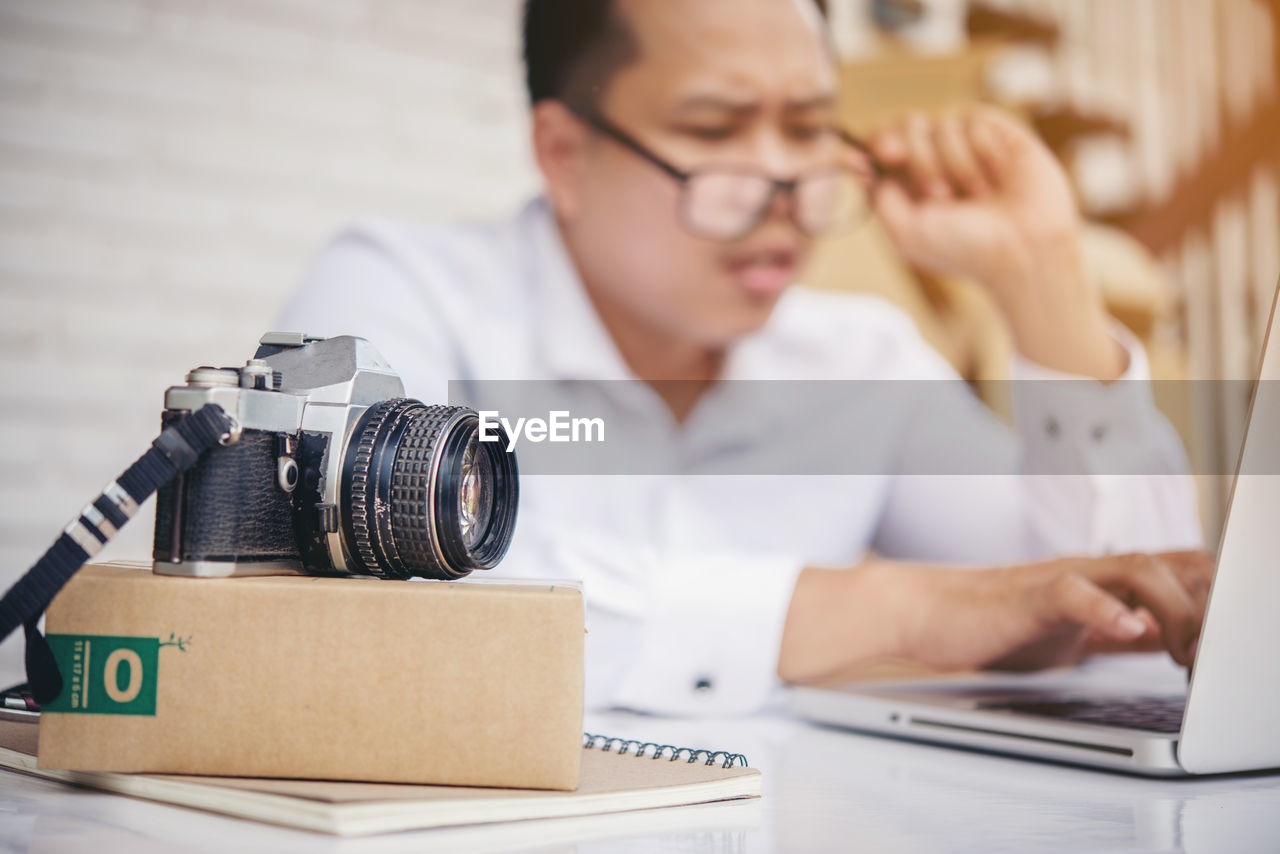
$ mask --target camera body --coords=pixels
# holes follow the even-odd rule
[[[294,333],[268,333],[244,368],[196,368],[186,375],[186,385],[167,389],[162,421],[166,426],[211,402],[219,405],[238,422],[229,439],[158,491],[152,568],[159,574],[204,577],[291,573],[456,578],[497,563],[510,544],[519,498],[515,459],[503,441],[478,443],[477,413],[464,407],[430,406],[405,397],[401,379],[367,340],[350,336],[321,339]]]

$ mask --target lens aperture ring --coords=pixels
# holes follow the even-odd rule
[[[378,539],[377,522],[374,518],[376,478],[375,473],[379,444],[385,444],[387,426],[406,408],[405,404],[421,406],[417,401],[401,398],[384,400],[369,409],[363,419],[348,456],[346,476],[349,480],[344,491],[348,497],[351,543],[354,555],[361,564],[360,571],[383,577],[402,577],[395,574],[374,548]]]

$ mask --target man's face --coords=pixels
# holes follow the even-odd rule
[[[636,41],[637,58],[614,73],[595,109],[606,119],[681,171],[724,165],[751,167],[777,179],[788,179],[809,168],[834,163],[836,142],[828,131],[833,124],[836,80],[810,0],[618,0],[618,10]],[[787,196],[779,195],[758,227],[732,242],[719,242],[691,234],[680,221],[680,182],[618,143],[594,132],[581,152],[573,193],[577,201],[564,217],[574,256],[605,319],[646,328],[665,340],[719,348],[762,325],[809,250],[811,240],[792,223]]]

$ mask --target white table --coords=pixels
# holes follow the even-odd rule
[[[97,854],[190,851],[334,852],[566,850],[583,852],[648,851],[784,852],[842,850],[865,852],[928,851],[1184,851],[1189,852],[1280,851],[1280,774],[1195,780],[1152,780],[876,738],[809,725],[778,712],[739,720],[669,720],[624,713],[588,715],[589,732],[744,752],[765,774],[765,798],[755,801],[598,818],[590,821],[529,823],[501,828],[431,831],[342,840],[103,794],[81,791],[8,772],[0,772],[0,851],[51,852],[91,850]]]

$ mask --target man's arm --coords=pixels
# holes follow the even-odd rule
[[[1069,662],[1093,651],[1141,651],[1165,648],[1178,663],[1189,666],[1194,656],[1213,570],[1213,560],[1201,552],[1177,552],[1158,555],[1134,554],[1091,559],[1069,558],[1002,568],[973,570],[871,560],[849,569],[805,569],[797,579],[788,609],[778,662],[778,675],[787,682],[807,682],[835,677],[865,662],[887,657],[907,659],[940,669],[969,669],[995,665],[1035,667]]]
[[[994,108],[969,108],[934,117],[916,113],[872,136],[872,146],[894,176],[877,187],[877,211],[904,257],[920,268],[970,277],[987,288],[1009,323],[1020,356],[1013,365],[1015,409],[1024,457],[1022,476],[1012,483],[940,478],[898,484],[890,497],[877,547],[896,557],[978,562],[1015,562],[1048,555],[1187,548],[1200,544],[1195,495],[1179,440],[1154,405],[1145,384],[1150,377],[1140,343],[1105,316],[1100,295],[1085,272],[1079,232],[1079,216],[1067,177],[1048,149],[1026,128]],[[975,527],[972,537],[936,535],[927,520],[943,515],[973,516],[973,505],[992,507],[982,518],[997,528],[984,535]],[[991,541],[1003,525],[1008,554],[987,554],[964,547],[969,541]],[[974,434],[992,433],[973,417]]]
[[[1179,663],[1190,663],[1213,565],[1203,553],[1072,558],[1025,564],[1036,554],[1087,554],[1127,547],[1181,548],[1199,541],[1193,496],[1179,447],[1146,394],[1090,389],[1083,383],[1056,385],[1052,379],[1147,380],[1145,361],[1137,342],[1119,343],[1083,263],[1076,207],[1067,178],[1048,150],[1029,131],[996,110],[976,109],[933,118],[916,113],[873,136],[873,149],[895,176],[877,188],[876,210],[904,256],[921,269],[973,278],[987,288],[1006,317],[1022,360],[1017,406],[1027,469],[1020,475],[898,477],[888,496],[877,547],[951,563],[988,561],[1013,564],[999,569],[965,570],[875,560],[847,569],[806,569],[797,577],[783,635],[777,672],[788,682],[827,678],[874,657],[906,657],[934,667],[1037,666],[1073,661],[1095,650],[1166,648]],[[1121,475],[1089,457],[1101,443],[1128,439],[1138,474]],[[1071,424],[1071,393],[1089,395],[1086,408],[1115,422]],[[963,418],[972,436],[995,436],[1000,429],[988,412],[970,412]],[[903,452],[915,458],[936,448],[918,442]],[[1054,474],[1068,457],[1079,477]]]

